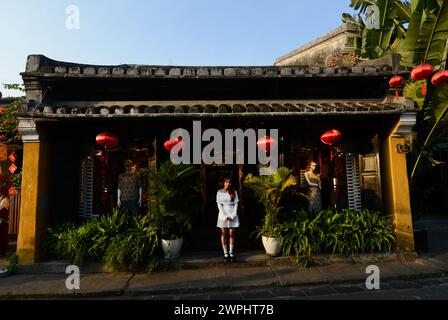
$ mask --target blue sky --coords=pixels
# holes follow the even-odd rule
[[[340,25],[342,12],[351,12],[348,0],[145,0],[0,0],[0,91],[6,96],[16,94],[3,89],[1,83],[21,82],[19,73],[25,70],[26,58],[29,54],[43,54],[55,60],[94,64],[119,64],[126,63],[172,65],[272,65],[276,58]],[[66,28],[66,7],[74,4],[80,8],[80,30],[70,30]]]

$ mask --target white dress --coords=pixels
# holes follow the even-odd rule
[[[239,219],[237,213],[238,204],[239,200],[237,192],[233,201],[232,201],[229,193],[219,190],[217,193],[217,199],[216,199],[219,211],[217,226],[219,228],[238,228],[240,225]],[[234,219],[225,221],[227,217],[231,217]]]

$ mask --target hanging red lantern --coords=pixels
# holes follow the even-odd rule
[[[422,93],[425,97],[427,93],[426,86],[426,85],[424,81],[432,75],[434,71],[434,69],[431,65],[427,64],[422,64],[418,66],[417,66],[412,70],[411,74],[411,78],[415,80],[416,81],[422,81]]]
[[[399,86],[403,83],[404,80],[403,77],[399,76],[395,76],[391,78],[389,82],[389,86],[392,88],[395,88]],[[399,93],[397,89],[395,91],[395,96],[397,100],[399,97]]]
[[[172,148],[178,144],[182,144],[180,145],[183,146],[183,143],[181,139],[179,138],[175,138],[177,139],[172,139],[165,142],[164,144],[164,148],[169,152],[171,152]]]
[[[276,147],[278,142],[274,139],[273,139],[269,136],[267,135],[262,138],[261,138],[257,141],[257,145],[258,147],[266,152],[270,152],[271,148],[275,148]]]
[[[108,149],[113,149],[117,147],[119,143],[118,137],[113,134],[106,132],[99,134],[96,138],[96,142],[107,150]]]
[[[448,83],[448,70],[445,70],[437,72],[434,76],[433,76],[431,81],[433,85],[437,86],[446,83]]]
[[[336,144],[340,142],[342,138],[342,135],[340,131],[333,129],[324,133],[321,137],[321,141],[325,144],[330,145],[330,146]]]
[[[97,144],[105,148],[107,153],[108,148],[109,149],[113,149],[117,147],[119,143],[118,137],[108,132],[105,132],[98,135],[97,134],[96,140]],[[107,166],[108,160],[108,156],[106,152],[105,159],[105,163]]]

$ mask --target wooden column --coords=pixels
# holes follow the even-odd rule
[[[36,130],[36,124],[31,120],[21,120],[19,127],[23,141],[23,160],[21,205],[20,210],[21,214],[19,226],[17,249],[20,264],[26,264],[35,263],[43,254],[42,249],[45,237],[45,233],[47,226],[48,218],[47,178],[51,171],[48,166],[48,162],[49,148],[48,144],[40,140]]]
[[[155,137],[152,144],[152,150],[153,152],[149,159],[148,168],[148,169],[153,171],[157,171],[158,161],[158,151],[159,153],[158,146],[158,139],[159,138]],[[150,214],[154,212],[156,203],[156,199],[155,196],[150,196],[150,203],[149,208]],[[151,179],[148,182],[148,186],[151,188],[153,185],[153,180],[152,182]]]

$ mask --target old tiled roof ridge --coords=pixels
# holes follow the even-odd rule
[[[395,74],[390,65],[342,67],[291,66],[179,66],[157,65],[124,64],[120,65],[97,65],[81,64],[57,61],[42,55],[28,55],[26,71],[21,76],[54,77],[77,77],[81,78],[85,77],[126,78],[199,78],[228,77],[232,78],[237,77],[249,77],[253,78],[260,77],[269,77],[273,78],[290,77],[301,77],[350,76],[387,75]],[[400,73],[405,73],[408,71],[400,71]]]
[[[411,101],[400,99],[400,101],[349,100],[343,101],[334,100],[322,101],[316,100],[266,101],[179,101],[103,102],[99,103],[91,102],[61,102],[50,105],[25,105],[21,111],[21,115],[31,115],[39,117],[55,117],[59,118],[74,117],[90,118],[105,117],[141,117],[188,116],[228,116],[237,115],[241,116],[266,115],[345,114],[355,113],[360,114],[399,113],[413,110],[414,106]]]

